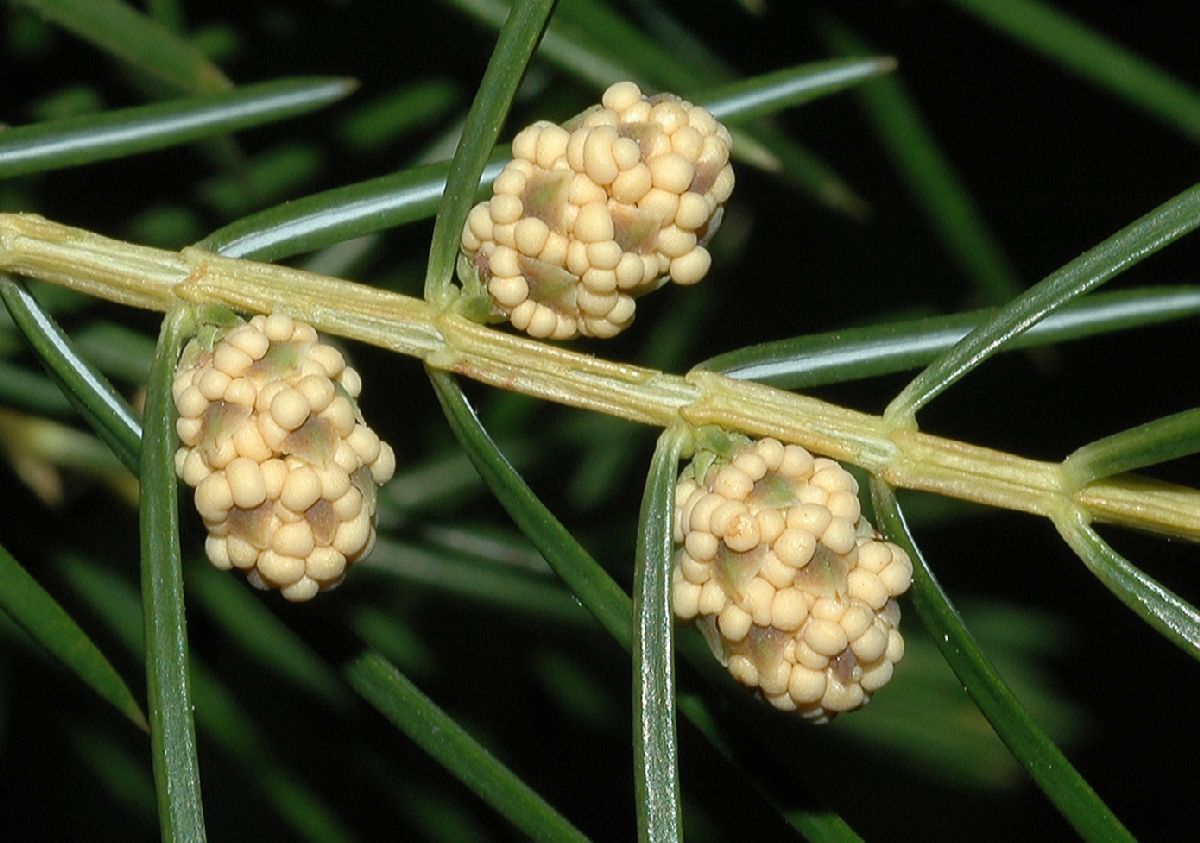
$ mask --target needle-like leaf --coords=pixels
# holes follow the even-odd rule
[[[550,841],[587,840],[576,828],[473,738],[453,719],[439,708],[406,677],[374,650],[367,649],[345,665],[344,672],[351,686],[396,726],[480,797],[532,839]]]
[[[348,95],[357,85],[351,80],[335,78],[302,78],[275,81],[197,97],[12,128],[0,134],[0,179],[131,156],[274,122],[323,107]]]
[[[149,728],[141,708],[121,676],[89,637],[58,603],[4,548],[0,546],[0,607],[35,641],[84,683],[141,729]]]
[[[141,434],[140,425],[132,410],[102,374],[76,352],[68,338],[51,316],[44,311],[23,284],[0,274],[0,295],[13,319],[47,369],[71,402],[123,464],[133,472],[138,473]]]
[[[906,551],[913,563],[912,599],[917,612],[948,663],[997,733],[1056,807],[1085,840],[1130,841],[1134,839],[1051,740],[1032,719],[984,654],[934,575],[911,536],[894,493],[886,484],[874,478],[871,482],[872,501],[883,532]]]
[[[174,470],[175,420],[171,387],[177,359],[193,322],[189,310],[179,308],[165,317],[148,389],[140,475],[141,483],[140,526],[148,706],[151,729],[151,748],[162,836],[165,841],[194,843],[206,839],[196,749],[180,554],[177,483]]]
[[[1200,226],[1200,185],[1196,185],[1173,198],[1034,285],[920,373],[888,406],[886,416],[900,421],[911,420],[919,409],[1047,315],[1074,298],[1095,288]]]
[[[463,225],[474,198],[478,183],[506,118],[514,95],[557,0],[517,0],[505,21],[463,128],[463,133],[448,172],[445,191],[435,222],[425,283],[425,299],[440,305],[446,305],[451,297],[450,288]]]
[[[675,724],[675,680],[671,586],[673,550],[672,529],[677,466],[687,433],[679,429],[669,429],[660,436],[647,479],[639,519],[637,550],[635,555],[633,665],[634,700],[633,711],[635,792],[637,802],[639,840],[660,843],[682,840],[682,812],[679,781],[678,748]]]
[[[107,53],[127,63],[145,75],[180,93],[201,93],[228,89],[232,85],[221,71],[194,47],[180,36],[120,0],[18,0],[24,4]]]
[[[1090,29],[1081,21],[1048,4],[1034,0],[1008,0],[998,3],[991,0],[947,0],[952,4],[1032,48],[1100,87],[1158,118],[1193,140],[1200,141],[1200,93],[1158,67],[1106,37]]]
[[[1200,409],[1192,409],[1146,423],[1085,445],[1074,452],[1063,463],[1064,474],[1073,487],[1081,488],[1094,480],[1180,458],[1200,451]]]
[[[946,353],[971,332],[999,314],[991,309],[872,325],[763,343],[728,352],[702,362],[699,367],[741,379],[753,380],[786,389],[804,389],[819,385],[878,376],[924,366]],[[1035,347],[1192,317],[1200,314],[1200,287],[1182,286],[1097,293],[1057,310],[1002,347],[1002,351]]]
[[[1071,510],[1054,518],[1055,525],[1066,542],[1087,567],[1119,600],[1161,634],[1193,658],[1200,660],[1200,610],[1157,582],[1127,560],[1104,541],[1089,524],[1087,515],[1081,510]]]

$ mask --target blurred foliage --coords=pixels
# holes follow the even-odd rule
[[[696,89],[858,51],[897,57],[891,78],[746,124],[743,137],[758,167],[743,163],[705,283],[643,299],[634,330],[589,352],[677,371],[751,343],[845,330],[865,343],[873,327],[1002,303],[1011,290],[1042,278],[1196,181],[1195,10],[1188,6],[1013,2],[1010,16],[987,15],[984,2],[830,3],[561,0],[550,32],[518,89],[500,140],[534,118],[563,119],[596,99],[604,74],[621,69],[653,86],[690,80]],[[370,348],[351,348],[372,426],[395,445],[402,467],[381,498],[381,548],[340,590],[298,607],[253,592],[203,562],[201,524],[183,508],[182,536],[200,770],[207,830],[214,839],[517,839],[504,819],[352,691],[388,672],[363,653],[381,653],[487,752],[589,837],[624,841],[636,835],[630,660],[511,524],[455,443],[419,366]],[[0,127],[44,123],[291,76],[353,77],[359,92],[318,112],[181,147],[0,180],[0,212],[34,212],[113,236],[175,249],[274,204],[400,172],[456,138],[497,38],[485,22],[508,5],[498,0],[419,1],[397,8],[383,1],[94,3],[88,13],[144,11],[143,26],[82,35],[88,3],[12,0],[0,7]],[[679,772],[685,832],[698,840],[781,838],[790,830],[777,810],[807,812],[817,799],[869,839],[1042,839],[1069,831],[969,699],[905,604],[908,653],[894,680],[865,710],[815,728],[770,711],[704,665],[680,666]],[[1170,770],[1196,751],[1185,701],[1200,689],[1196,665],[1112,599],[1044,522],[1024,516],[901,494],[922,550],[1000,676],[1134,834],[1162,837],[1188,823],[1193,781]],[[87,634],[140,702],[146,698],[130,478],[62,398],[5,313],[0,313],[0,471],[5,503],[0,539],[40,594]],[[997,356],[922,411],[923,429],[1039,458],[1060,459],[1097,439],[1136,430],[1094,448],[1091,463],[1133,465],[1183,455],[1149,474],[1195,485],[1194,416],[1138,427],[1200,406],[1194,363],[1197,316],[1181,312],[1151,329],[1088,334],[1049,353]],[[151,839],[157,834],[150,747],[133,714],[106,704],[0,611],[0,827],[8,839]],[[628,593],[633,584],[639,496],[654,445],[653,431],[471,386],[466,392],[504,453],[605,574]],[[76,352],[140,408],[158,319],[32,283],[32,295],[68,332]],[[427,217],[304,257],[382,286],[419,295],[433,224]],[[1121,553],[1192,602],[1200,596],[1193,547],[1102,530]],[[1122,294],[1151,286],[1194,293],[1200,249],[1195,237],[1178,242],[1111,283]],[[864,380],[823,379],[819,396],[878,413],[908,379],[883,367]],[[151,74],[155,54],[112,41],[145,32],[188,49]],[[814,188],[814,172],[856,200],[854,215]],[[1139,70],[1118,88],[1102,68],[1114,55]],[[681,653],[697,649],[694,630],[675,629]]]

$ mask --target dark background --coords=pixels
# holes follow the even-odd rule
[[[830,11],[899,63],[898,74],[1024,283],[1031,284],[1197,181],[1196,142],[942,2],[770,3],[759,18],[730,2],[662,4],[745,76],[827,57],[813,22]],[[981,304],[898,177],[852,94],[846,92],[780,116],[781,126],[827,161],[872,207],[868,219],[848,220],[764,174],[741,168],[711,277],[693,291],[666,290],[639,303],[638,327],[609,345],[587,347],[617,359],[646,360],[655,355],[655,331],[683,306],[694,308],[693,336],[677,369],[743,344],[910,315],[952,312]],[[1083,736],[1068,748],[1070,758],[1130,829],[1149,838],[1181,828],[1191,814],[1197,739],[1189,714],[1200,685],[1195,664],[1131,615],[1089,575],[1047,524],[1025,515],[968,510],[916,521],[917,537],[955,601],[1001,601],[1049,613],[1064,631],[1041,664],[1056,692],[1084,712]],[[411,593],[394,598],[440,660],[421,684],[590,835],[625,840],[633,834],[626,661],[594,628],[546,635],[536,624]],[[465,108],[495,36],[438,3],[314,2],[187,3],[187,25],[213,42],[233,30],[241,42],[218,62],[237,83],[305,73],[353,76],[362,84],[356,97],[325,112],[242,134],[238,142],[249,157],[288,147],[312,161],[302,189],[263,200],[243,210],[398,169],[439,129],[350,153],[336,129],[357,104],[419,79],[449,79]],[[1007,355],[991,360],[921,413],[925,430],[1038,458],[1058,459],[1090,440],[1200,403],[1195,372],[1197,321],[1193,320],[1065,345],[1048,356]],[[115,716],[25,649],[0,648],[0,823],[37,830],[43,836],[154,837],[144,818],[112,807],[78,759],[77,726],[121,730]],[[1069,829],[1027,779],[999,789],[948,783],[862,746],[839,744],[836,724],[815,736],[779,726],[798,754],[812,755],[807,782],[868,837],[1001,839],[1068,836]],[[28,210],[110,235],[177,248],[233,218],[212,197],[213,164],[200,149],[186,148],[0,184],[0,211]],[[499,432],[551,431],[544,446],[562,453],[534,464],[529,480],[626,586],[638,498],[653,435],[622,424],[588,427],[581,414],[470,390]],[[315,785],[363,837],[422,832],[378,803],[392,794],[447,793],[454,815],[491,837],[512,833],[366,708],[299,739],[284,726],[259,721],[281,755],[304,771],[312,758],[334,759]],[[136,519],[98,489],[81,488],[58,508],[43,507],[3,468],[7,515],[0,522],[0,541],[51,586],[59,546],[83,547],[127,573],[136,567]],[[115,108],[145,101],[136,83],[96,50],[51,29],[41,50],[22,55],[9,28],[30,25],[6,4],[0,7],[0,122],[18,125],[40,119],[50,94],[86,86],[96,108]],[[1200,14],[1194,3],[1059,3],[1055,5],[1190,84],[1200,86],[1195,44]],[[447,434],[419,369],[370,349],[354,349],[367,386],[363,408],[404,460],[447,449]],[[729,838],[756,826],[754,810],[723,790],[710,750],[684,727],[682,776],[696,835]],[[218,666],[258,719],[292,708],[312,721],[312,701],[281,699],[219,632],[217,620],[196,619],[193,646]],[[204,756],[206,807],[217,839],[278,838],[270,817],[246,801],[238,772]],[[616,490],[585,506],[571,497],[571,474],[582,436],[637,437],[637,455]],[[418,295],[429,224],[390,232],[353,275]],[[1194,547],[1106,529],[1116,548],[1187,599],[1200,598]],[[519,102],[511,127],[542,117],[564,119],[596,96],[549,65],[537,65],[529,80],[538,104]],[[1108,289],[1195,281],[1200,243],[1192,236],[1110,282]],[[547,653],[572,661],[595,687],[588,714],[565,710],[530,679]],[[338,779],[347,746],[380,742],[406,764],[404,775],[363,792]],[[877,413],[908,380],[904,375],[816,390],[821,397]],[[472,494],[437,519],[505,525],[499,508]],[[111,317],[153,335],[157,318],[101,304],[66,321]],[[271,607],[320,649],[323,620],[269,599]],[[1191,458],[1151,473],[1194,485],[1197,463]],[[145,225],[148,210],[167,208],[179,224],[164,229]],[[445,666],[463,664],[479,674],[470,682]],[[770,820],[760,830],[768,839],[781,832]],[[140,665],[117,663],[139,681]]]

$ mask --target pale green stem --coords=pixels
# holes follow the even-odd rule
[[[119,303],[163,311],[178,301],[223,304],[242,311],[267,312],[280,308],[326,332],[417,357],[427,365],[508,390],[661,427],[683,422],[695,427],[710,424],[756,436],[772,436],[876,473],[888,484],[1050,517],[1079,506],[1093,519],[1200,541],[1200,491],[1132,476],[1108,478],[1071,491],[1059,464],[1040,462],[895,426],[881,418],[777,389],[698,370],[681,376],[588,356],[473,323],[454,312],[437,313],[423,301],[355,283],[280,266],[223,257],[192,248],[175,253],[126,244],[30,215],[0,215],[0,269],[38,278]]]

